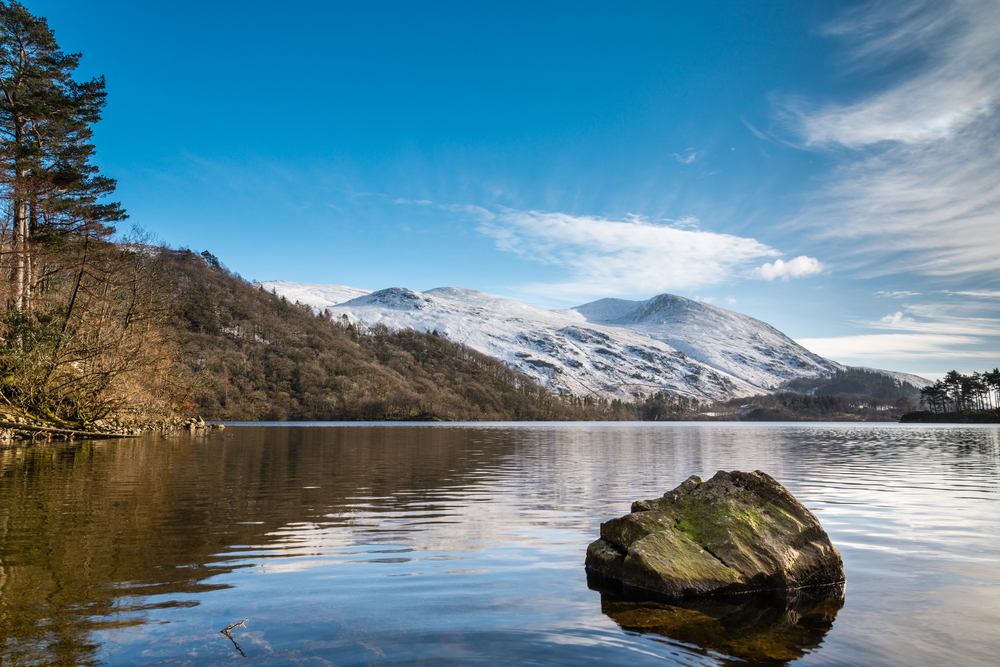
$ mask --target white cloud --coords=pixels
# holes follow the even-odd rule
[[[494,213],[482,207],[474,205],[446,204],[435,204],[433,201],[425,199],[417,200],[411,200],[403,198],[398,198],[393,202],[397,204],[424,206],[434,206],[438,209],[467,215],[478,220],[485,222],[492,220],[496,217]]]
[[[785,280],[819,274],[823,271],[823,265],[819,260],[805,256],[799,256],[787,262],[777,258],[774,263],[766,263],[754,270],[752,276],[769,281],[778,278]]]
[[[833,144],[857,148],[882,142],[923,143],[951,136],[963,127],[992,112],[1000,84],[1000,42],[997,38],[1000,7],[994,0],[928,0],[905,3],[877,2],[862,6],[828,29],[829,33],[856,40],[851,56],[855,70],[875,70],[925,56],[929,62],[920,71],[889,88],[850,105],[832,105],[800,117],[804,136],[809,144]]]
[[[458,213],[464,213],[485,222],[495,219],[495,214],[488,210],[479,206],[471,205],[441,205],[440,208]]]
[[[820,355],[846,363],[877,366],[883,368],[914,366],[914,361],[919,360],[921,368],[966,366],[975,368],[983,365],[983,359],[996,360],[1000,319],[993,317],[971,316],[962,314],[966,309],[962,305],[933,303],[921,305],[911,305],[873,321],[853,323],[872,329],[888,330],[889,332],[837,337],[800,339],[796,341]],[[917,374],[927,378],[926,372]]]
[[[662,221],[669,224],[669,226],[679,229],[697,229],[700,225],[700,220],[693,216],[687,216],[677,219],[666,219]],[[642,221],[642,217],[637,217],[637,221]]]
[[[799,344],[824,357],[840,361],[864,361],[878,364],[890,359],[917,360],[929,361],[951,359],[980,358],[995,358],[995,353],[981,348],[985,341],[974,336],[938,334],[895,333],[891,334],[875,334],[822,338],[805,338],[795,340]]]
[[[909,298],[919,296],[920,292],[906,291],[889,290],[885,291],[878,291],[873,294],[877,297],[894,298]]]
[[[503,209],[493,221],[483,222],[478,230],[492,237],[499,249],[516,253],[526,258],[568,268],[572,276],[572,281],[553,285],[535,285],[530,290],[568,298],[655,293],[672,290],[683,290],[718,284],[746,269],[747,265],[762,258],[780,255],[778,251],[753,239],[693,229],[681,229],[669,224],[655,224],[635,215],[624,221],[557,213]],[[684,219],[686,225],[692,225],[691,219]]]
[[[1000,334],[1000,318],[957,316],[948,314],[935,304],[927,306],[907,306],[908,316],[901,311],[886,315],[875,322],[857,322],[862,325],[873,328],[925,333],[967,335],[994,337]],[[917,319],[911,315],[915,315],[922,319]]]
[[[953,295],[983,299],[1000,299],[1000,290],[973,290],[961,291],[943,290],[942,293]]]
[[[803,217],[804,224],[812,225],[821,237],[851,239],[847,254],[855,256],[868,275],[915,271],[926,275],[995,274],[1000,271],[1000,193],[1000,38],[1000,4],[994,0],[930,0],[910,3],[882,2],[866,4],[829,29],[829,33],[855,40],[850,65],[854,71],[899,67],[889,78],[897,83],[850,103],[811,108],[801,102],[786,104],[786,112],[808,148],[851,151],[817,205]]]
[[[695,161],[697,156],[697,152],[690,151],[687,155],[683,156],[677,153],[673,153],[672,155],[676,160],[682,164],[690,164]]]
[[[908,325],[915,324],[915,320],[911,318],[905,317],[901,311],[897,311],[896,313],[885,316],[879,320],[879,323],[888,327],[897,327],[904,324]]]

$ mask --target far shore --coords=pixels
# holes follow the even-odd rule
[[[923,410],[904,414],[900,419],[900,423],[1000,423],[1000,410],[968,410],[939,413]]]

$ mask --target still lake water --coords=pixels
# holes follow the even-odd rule
[[[0,664],[217,665],[467,665],[472,664],[719,665],[746,662],[805,665],[995,665],[1000,654],[1000,429],[994,426],[691,423],[515,424],[427,425],[245,425],[200,436],[183,435],[0,450]],[[583,566],[586,545],[597,537],[600,522],[628,512],[632,500],[656,497],[695,473],[707,478],[719,469],[763,470],[773,475],[817,515],[845,560],[847,591],[804,612],[774,600],[744,608],[677,607],[621,601],[589,587]],[[219,630],[247,618],[227,636]]]

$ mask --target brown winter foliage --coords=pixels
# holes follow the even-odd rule
[[[226,271],[207,251],[203,256],[185,250],[163,251],[164,269],[172,287],[171,299],[176,309],[171,335],[193,384],[187,408],[211,420],[520,420],[614,419],[616,415],[606,403],[563,400],[495,359],[436,335],[410,330],[390,331],[382,324],[370,329],[316,313],[308,307],[291,303]]]
[[[39,248],[32,254],[38,279],[24,307],[8,307],[0,312],[0,407],[26,418],[74,428],[88,428],[93,422],[110,417],[123,422],[147,422],[171,413],[186,391],[177,360],[177,351],[165,335],[171,304],[157,253],[137,252],[131,244],[114,244],[92,239],[74,239],[56,248]],[[8,294],[6,304],[15,303]]]

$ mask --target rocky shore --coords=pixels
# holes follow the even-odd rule
[[[201,417],[184,418],[180,417],[167,418],[144,424],[124,423],[111,419],[97,420],[91,424],[91,428],[84,430],[68,429],[55,424],[29,418],[23,415],[11,412],[0,412],[0,444],[4,445],[40,441],[62,441],[84,439],[98,439],[134,437],[157,432],[170,432],[184,430],[194,433],[206,430],[225,428],[220,424],[206,424]]]

